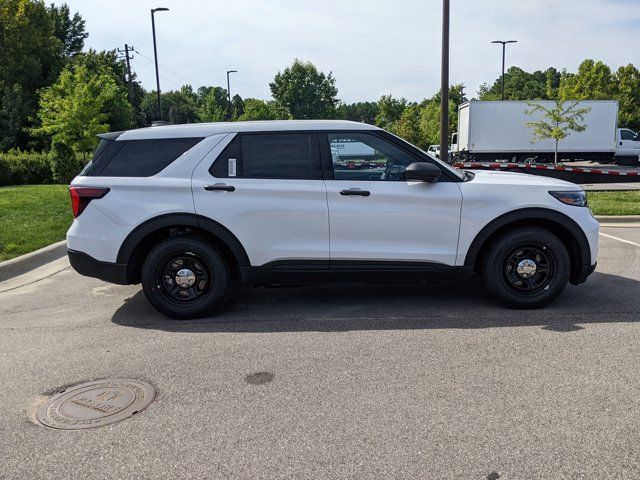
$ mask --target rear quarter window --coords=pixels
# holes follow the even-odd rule
[[[93,160],[82,173],[86,176],[140,177],[148,177],[157,174],[202,140],[202,138],[173,138],[169,139],[128,140],[116,141],[104,141],[99,145]]]

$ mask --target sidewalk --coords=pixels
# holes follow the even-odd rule
[[[620,183],[598,184],[583,184],[579,185],[585,190],[590,191],[629,191],[640,190],[640,182],[636,183]]]

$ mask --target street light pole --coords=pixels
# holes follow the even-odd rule
[[[230,73],[237,73],[237,71],[235,70],[231,70],[226,72],[227,78],[227,91],[228,97],[227,116],[230,121],[231,119],[231,100],[230,81],[230,76],[229,78]]]
[[[152,25],[153,41],[155,64],[156,75],[157,89],[157,108],[158,120],[162,120],[161,101],[161,96],[159,76],[158,60],[157,51],[156,37],[155,26],[155,19],[154,14],[157,12],[166,11],[170,10],[167,8],[156,8],[151,10]]]
[[[511,40],[505,41],[497,40],[490,43],[497,44],[502,44],[502,93],[501,97],[503,102],[505,98],[505,64],[506,48],[506,44],[517,43],[517,40]]]
[[[450,0],[443,0],[442,35],[442,49],[441,72],[441,107],[440,130],[440,160],[449,161],[448,135],[449,108],[449,38],[450,16]]]

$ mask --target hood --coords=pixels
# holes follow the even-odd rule
[[[472,170],[476,177],[470,182],[477,183],[503,185],[541,186],[558,188],[559,186],[563,190],[583,190],[580,186],[573,183],[558,179],[543,176],[520,173],[504,171],[482,170]]]

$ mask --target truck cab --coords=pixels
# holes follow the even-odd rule
[[[640,162],[639,155],[640,157],[640,135],[636,132],[627,128],[620,128],[617,132],[616,155],[615,153],[616,161],[619,165],[638,165]]]
[[[640,155],[640,137],[637,132],[627,128],[618,128],[617,143],[617,155]]]

